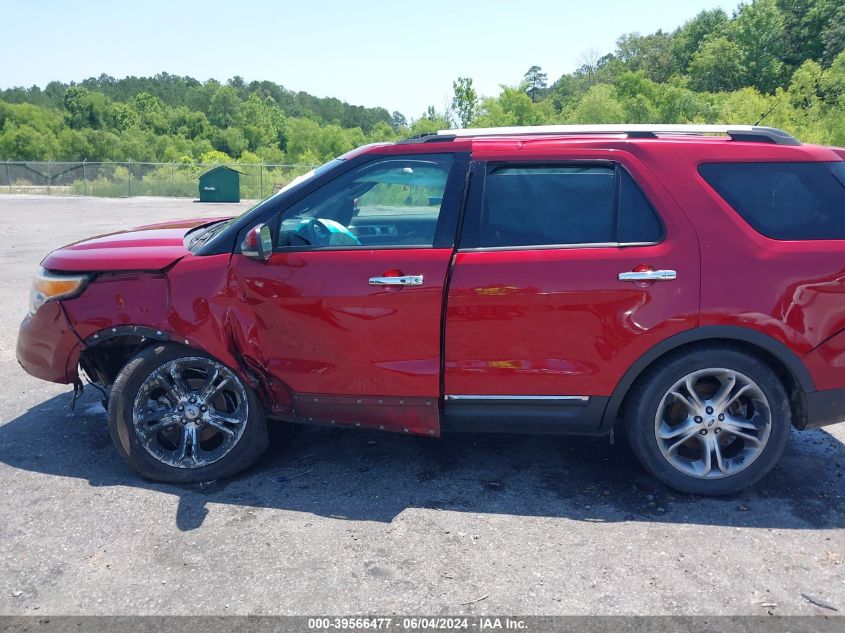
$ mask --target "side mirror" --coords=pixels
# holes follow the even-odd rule
[[[273,248],[272,237],[270,227],[263,224],[259,224],[248,231],[241,245],[241,251],[243,255],[257,261],[267,261],[272,254]]]

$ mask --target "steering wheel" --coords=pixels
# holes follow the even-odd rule
[[[305,230],[308,241],[315,245],[325,246],[330,245],[331,233],[327,227],[318,219],[314,218],[308,224]]]

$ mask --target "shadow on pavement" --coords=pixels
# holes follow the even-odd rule
[[[763,481],[737,495],[720,498],[702,498],[676,493],[653,480],[639,465],[625,444],[612,446],[604,439],[502,435],[458,435],[438,440],[355,430],[312,428],[295,429],[271,423],[271,448],[258,464],[234,479],[199,485],[178,486],[144,481],[120,459],[110,440],[103,411],[94,394],[87,393],[73,414],[68,408],[69,396],[61,395],[41,403],[0,427],[0,461],[16,468],[54,476],[86,479],[92,486],[132,486],[179,496],[176,526],[186,532],[202,525],[210,502],[296,511],[340,519],[389,522],[406,508],[429,508],[448,511],[557,517],[594,522],[636,521],[788,529],[832,529],[845,527],[845,479],[845,445],[822,430],[793,434],[782,461]]]

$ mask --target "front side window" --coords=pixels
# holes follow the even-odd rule
[[[631,177],[624,169],[612,166],[562,165],[498,166],[489,173],[485,184],[484,199],[479,236],[479,247],[490,247],[640,243],[654,243],[662,238],[662,226],[652,207]]]
[[[770,238],[780,240],[812,240],[845,239],[845,162],[799,163],[721,163],[701,164],[699,172],[706,182],[747,222],[760,233]]]
[[[385,157],[368,163],[332,181],[286,210],[278,220],[276,248],[305,247],[339,247],[410,246],[429,247],[433,245],[453,158],[451,154],[405,157]]]

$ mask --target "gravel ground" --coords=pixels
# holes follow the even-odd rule
[[[141,198],[122,200],[0,195],[0,231],[6,245],[0,259],[0,418],[0,614],[239,614],[392,613],[641,614],[840,614],[845,612],[845,425],[794,435],[782,462],[763,482],[737,496],[705,500],[668,491],[648,477],[624,446],[589,439],[506,436],[462,436],[438,440],[334,429],[274,429],[270,452],[254,467],[236,479],[204,486],[159,485],[141,480],[120,460],[109,439],[103,411],[91,388],[73,413],[69,409],[69,388],[32,379],[19,368],[13,355],[17,328],[26,308],[29,279],[48,250],[99,232],[169,219],[230,214],[249,205],[204,205],[184,200]],[[814,606],[803,594],[840,610]]]

